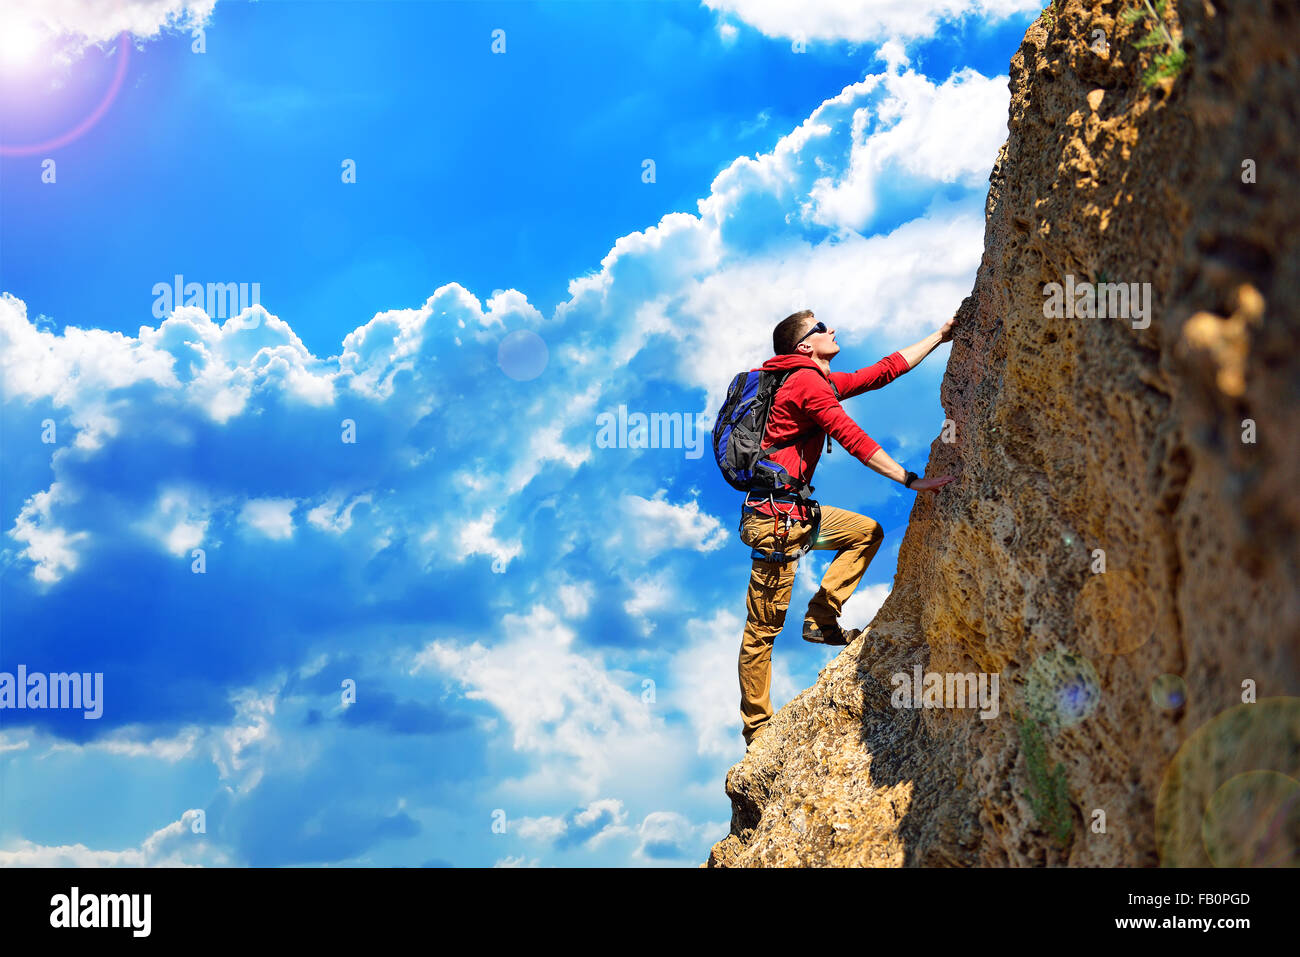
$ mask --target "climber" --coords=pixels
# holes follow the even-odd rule
[[[815,319],[812,310],[803,310],[783,319],[772,332],[775,355],[760,368],[784,376],[772,399],[761,444],[768,451],[766,460],[780,467],[794,481],[775,493],[749,492],[743,505],[740,537],[754,552],[747,598],[747,619],[738,661],[745,744],[772,718],[770,695],[772,645],[783,626],[799,556],[809,548],[837,551],[805,613],[803,639],[825,645],[846,645],[859,635],[859,629],[842,630],[837,620],[883,540],[883,530],[875,520],[844,509],[819,506],[806,496],[825,440],[828,454],[832,439],[873,470],[915,491],[935,491],[954,480],[951,474],[923,479],[899,465],[845,413],[839,401],[884,386],[915,366],[941,343],[951,340],[955,318],[921,340],[854,373],[830,372],[830,362],[839,351],[834,329]]]

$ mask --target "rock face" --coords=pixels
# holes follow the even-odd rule
[[[1029,29],[1010,67],[1009,135],[990,179],[984,256],[972,293],[962,305],[941,399],[955,430],[933,442],[927,474],[960,477],[936,496],[917,495],[892,591],[865,636],[846,648],[808,689],[781,710],[726,779],[733,810],[731,833],[714,847],[708,865],[1043,865],[1126,866],[1297,863],[1300,805],[1300,604],[1296,583],[1300,526],[1300,198],[1300,7],[1282,2],[1170,2],[1161,21],[1187,57],[1176,76],[1143,78],[1170,43],[1134,47],[1156,24],[1132,18],[1142,2],[1055,2]],[[983,719],[975,708],[898,708],[895,674],[912,676],[920,672],[998,675],[998,714]],[[1126,319],[1112,287],[1105,318],[1074,313],[1047,317],[1053,282],[1066,294],[1097,282],[1139,284]]]

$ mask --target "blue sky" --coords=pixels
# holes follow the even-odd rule
[[[77,127],[112,86],[127,22],[88,8],[53,23],[37,4],[16,3],[0,60],[0,332],[4,355],[0,670],[104,672],[105,714],[0,711],[0,863],[694,865],[727,830],[724,772],[742,754],[735,669],[749,559],[734,534],[738,503],[706,455],[597,446],[596,416],[615,409],[712,414],[730,377],[769,355],[771,325],[796,308],[812,307],[839,330],[842,370],[865,365],[937,328],[968,293],[980,255],[988,171],[1005,134],[1006,64],[1036,11],[1016,2],[811,5],[796,24],[769,3],[169,3],[170,21],[135,18],[123,82],[97,123],[51,150],[23,151]],[[847,409],[895,457],[920,473],[943,418],[937,397],[947,346],[885,390],[854,399]],[[912,497],[837,451],[818,470],[819,499],[876,516],[888,537],[845,617],[862,625],[887,593]],[[775,705],[809,685],[832,653],[798,640],[800,612],[826,559],[805,560],[776,657]],[[235,317],[186,306],[155,316],[156,283],[257,283],[260,304]]]

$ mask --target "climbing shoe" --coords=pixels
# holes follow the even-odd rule
[[[861,634],[861,629],[842,630],[837,623],[830,625],[820,625],[814,622],[806,621],[803,628],[803,639],[810,642],[834,646],[842,646],[848,644]]]

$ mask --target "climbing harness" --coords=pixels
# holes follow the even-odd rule
[[[757,547],[751,548],[751,559],[778,564],[784,564],[798,559],[811,549],[819,533],[821,521],[821,510],[818,502],[808,497],[801,488],[793,491],[777,491],[768,493],[766,499],[772,513],[775,548],[766,552]],[[787,550],[788,539],[794,522],[791,515],[796,504],[804,509],[806,518],[811,522],[811,529],[805,544],[792,550]],[[743,531],[745,517],[751,515],[766,516],[751,504],[748,496],[742,504],[739,530]],[[791,509],[783,514],[777,507],[778,501],[791,503]],[[807,486],[808,491],[814,491],[813,486]]]

